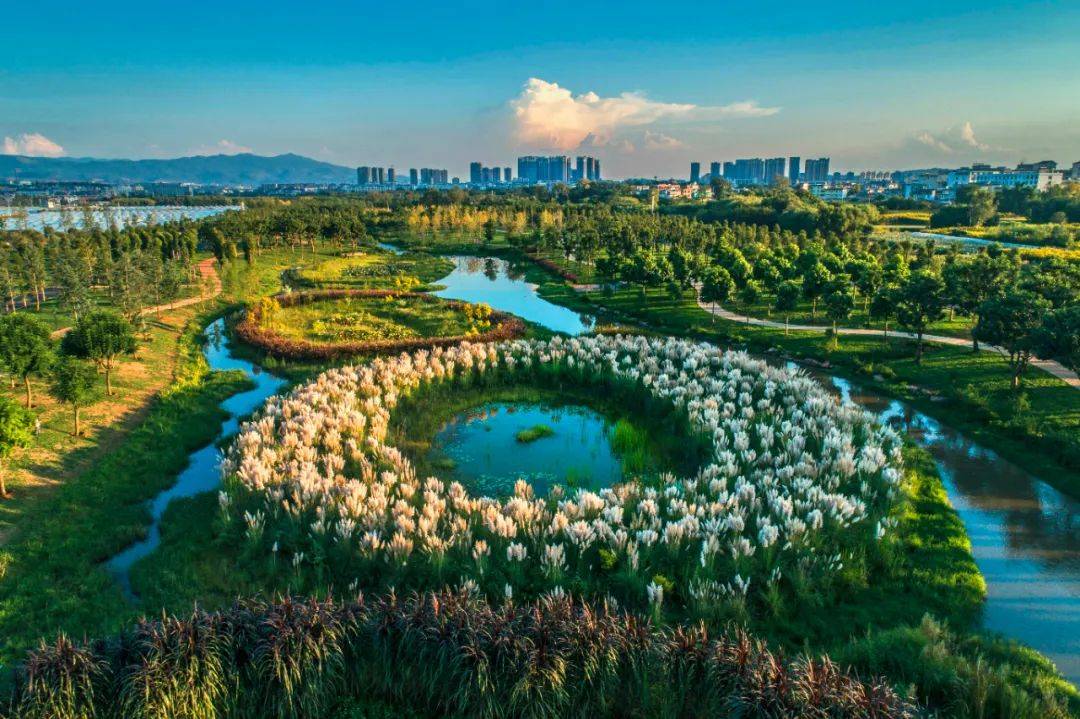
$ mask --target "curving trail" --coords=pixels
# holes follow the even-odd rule
[[[216,259],[211,257],[203,260],[198,263],[197,267],[203,279],[209,279],[211,285],[210,290],[200,295],[177,300],[173,302],[146,308],[140,311],[140,315],[151,315],[196,304],[217,296],[222,290],[222,282],[214,266]],[[61,337],[71,330],[70,325],[54,331],[50,336],[55,339]]]
[[[798,324],[786,324],[775,321],[751,317],[733,312],[718,306],[713,306],[702,301],[699,294],[697,304],[705,311],[729,321],[763,327],[794,330],[824,333],[830,328],[822,326]],[[1060,379],[1075,389],[1080,390],[1080,377],[1075,373],[1056,361],[1032,358],[1030,365],[1041,369]],[[923,341],[954,346],[971,347],[971,341],[961,338],[928,334],[923,334]],[[837,328],[837,332],[842,335],[883,336],[885,332],[881,330],[862,328]],[[890,331],[889,336],[916,339],[916,334],[899,331]],[[993,351],[1000,353],[1006,353],[1002,348],[991,345],[980,345],[980,350]]]

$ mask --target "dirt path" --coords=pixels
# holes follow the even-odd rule
[[[730,321],[762,327],[824,333],[831,328],[821,326],[797,324],[788,324],[752,317],[748,319],[743,315],[703,302],[698,296],[698,305],[707,312]],[[1060,379],[1073,388],[1080,390],[1080,377],[1074,372],[1055,361],[1033,358],[1030,364],[1043,370]],[[927,334],[923,334],[923,341],[954,346],[971,347],[971,341],[961,338]],[[883,336],[885,332],[881,330],[862,328],[838,328],[837,332],[842,335]],[[889,336],[916,339],[916,335],[907,332],[891,331]],[[980,345],[981,350],[1005,353],[1002,348],[990,345]]]
[[[209,292],[205,292],[199,295],[156,306],[144,308],[140,312],[140,316],[152,315],[196,304],[217,296],[222,290],[222,282],[214,267],[216,258],[208,258],[199,262],[197,267],[203,279],[209,281],[211,286]],[[51,335],[52,339],[60,338],[73,328],[69,326],[54,331]]]

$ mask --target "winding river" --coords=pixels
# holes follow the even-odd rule
[[[902,402],[868,392],[857,384],[820,372],[813,373],[844,401],[851,401],[904,430],[934,456],[950,499],[963,521],[972,540],[974,557],[989,586],[983,621],[987,628],[1020,640],[1052,658],[1066,679],[1080,684],[1080,505],[1029,473]],[[170,500],[214,489],[219,485],[217,440],[236,432],[240,416],[247,415],[284,386],[284,381],[232,355],[223,339],[223,323],[220,319],[207,329],[206,357],[213,370],[241,370],[256,383],[255,388],[231,397],[221,405],[232,415],[223,423],[216,442],[193,453],[190,464],[173,487],[155,497],[151,506],[153,521],[148,537],[110,560],[108,566],[129,594],[128,570],[135,561],[151,552],[160,542],[159,521]],[[575,334],[587,331],[593,320],[547,301],[505,259],[456,257],[454,270],[440,282],[439,296],[487,303],[495,309],[514,313],[549,329]]]
[[[160,521],[169,503],[174,499],[188,497],[217,488],[220,483],[219,467],[222,453],[217,446],[220,440],[233,434],[238,430],[240,419],[262,406],[266,399],[281,390],[286,381],[269,373],[253,363],[234,356],[226,340],[224,320],[218,319],[209,325],[204,332],[207,340],[204,347],[204,355],[212,371],[240,370],[255,384],[253,388],[231,396],[219,405],[230,414],[223,422],[213,442],[189,455],[189,464],[178,476],[175,484],[157,495],[150,504],[152,522],[146,538],[130,546],[107,562],[106,566],[121,586],[127,596],[132,597],[129,572],[133,564],[153,551],[160,543]]]

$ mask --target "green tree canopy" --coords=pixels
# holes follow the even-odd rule
[[[32,413],[13,402],[5,396],[0,396],[0,497],[6,498],[10,497],[6,484],[6,473],[8,461],[16,448],[27,446],[32,441],[35,419]]]
[[[114,312],[106,311],[97,311],[84,316],[75,327],[63,338],[62,349],[65,354],[94,362],[105,374],[107,393],[112,396],[111,374],[117,360],[123,355],[133,353],[137,346],[133,327],[130,322]]]
[[[57,363],[52,374],[50,386],[50,393],[55,399],[72,407],[74,415],[74,436],[81,436],[80,410],[93,402],[97,394],[97,372],[93,366],[74,357],[64,356]]]
[[[13,376],[21,378],[24,382],[27,408],[33,407],[33,397],[30,379],[33,375],[41,376],[48,370],[54,355],[54,348],[49,329],[46,325],[34,316],[21,312],[8,314],[0,319],[0,362]]]
[[[946,305],[945,290],[944,283],[940,277],[924,268],[913,273],[894,295],[896,316],[899,324],[916,335],[916,364],[921,364],[923,352],[923,336],[927,327],[932,323],[942,318]]]
[[[1012,374],[1012,387],[1018,387],[1022,376],[1033,355],[1036,344],[1036,334],[1043,325],[1043,320],[1051,308],[1050,302],[1037,294],[1024,290],[1013,290],[1000,297],[988,300],[979,307],[979,319],[972,333],[981,341],[999,346],[1005,355]]]

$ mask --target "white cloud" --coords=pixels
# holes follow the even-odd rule
[[[971,149],[982,151],[988,151],[993,149],[991,145],[981,142],[977,138],[971,121],[966,121],[958,127],[951,127],[940,133],[935,134],[925,130],[919,131],[913,138],[918,142],[945,154],[953,154],[960,151]]]
[[[650,125],[662,120],[675,119],[715,119],[737,117],[759,117],[776,113],[780,108],[763,108],[753,101],[743,101],[717,107],[700,106],[688,103],[672,103],[653,101],[640,92],[626,92],[610,97],[602,97],[592,91],[575,95],[568,89],[539,78],[530,78],[519,96],[509,102],[515,117],[518,140],[525,145],[545,149],[568,150],[587,144],[591,146],[606,145],[615,141],[615,135],[620,129]]]
[[[715,117],[741,117],[746,118],[771,116],[780,112],[780,107],[762,107],[754,100],[747,100],[732,103],[723,106],[707,108],[702,108],[704,114]]]
[[[686,145],[680,140],[660,132],[655,132],[647,129],[644,134],[644,146],[650,150],[670,150],[683,148]]]
[[[209,146],[201,146],[192,150],[192,155],[232,155],[249,153],[253,152],[252,148],[237,143],[227,139],[221,139],[216,144]]]
[[[927,146],[938,150],[947,154],[951,154],[954,150],[950,145],[936,137],[927,131],[921,131],[914,136],[916,141]]]
[[[976,149],[983,150],[987,150],[991,149],[989,145],[979,142],[975,135],[971,121],[965,121],[961,127],[959,135],[961,141],[970,146]]]
[[[39,133],[24,133],[13,137],[5,136],[3,140],[3,154],[32,156],[37,157],[59,157],[64,155],[65,151],[62,146]]]

